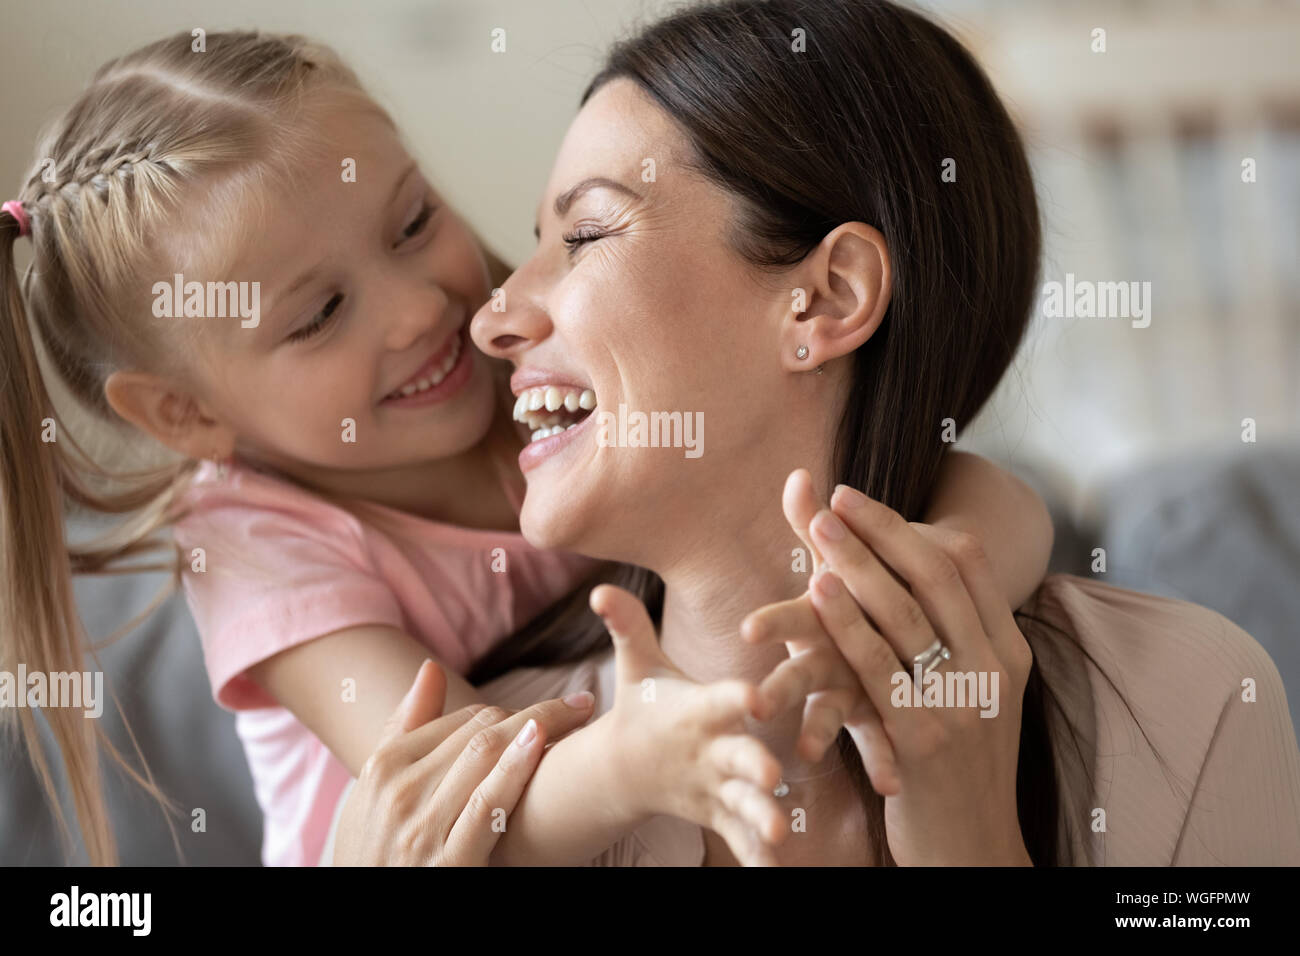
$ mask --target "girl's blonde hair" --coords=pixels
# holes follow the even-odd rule
[[[147,300],[154,281],[169,279],[176,264],[218,254],[256,226],[256,211],[268,187],[285,183],[305,153],[319,144],[311,135],[324,88],[390,119],[366,96],[356,77],[331,50],[299,36],[232,32],[208,34],[203,42],[186,32],[160,40],[102,66],[81,96],[43,137],[32,172],[17,195],[29,220],[34,257],[19,286],[13,254],[20,226],[9,213],[0,213],[0,485],[3,547],[0,551],[0,668],[13,673],[20,662],[31,672],[80,672],[90,646],[74,605],[71,575],[141,570],[140,555],[166,550],[171,556],[155,565],[180,574],[174,550],[158,533],[172,520],[197,463],[183,460],[112,472],[90,448],[122,424],[105,401],[104,383],[118,368],[165,368],[176,351],[173,336],[152,319]],[[53,706],[43,710],[60,750],[88,857],[97,866],[117,860],[99,775],[97,742],[165,807],[169,805],[146,767],[136,772],[79,708]],[[29,708],[15,708],[27,751],[50,797],[62,833],[69,831]],[[65,507],[124,517],[109,533],[87,543],[70,544],[64,534]],[[84,417],[93,428],[79,443],[66,426]],[[14,715],[2,714],[3,724],[12,730]]]

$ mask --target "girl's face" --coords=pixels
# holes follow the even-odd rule
[[[389,124],[376,114],[350,109],[328,113],[320,141],[327,144],[309,156],[291,190],[266,198],[265,213],[228,275],[191,278],[260,281],[260,322],[246,329],[238,319],[208,319],[193,388],[202,410],[234,433],[238,452],[287,469],[384,470],[453,456],[477,444],[488,430],[494,413],[494,381],[488,361],[471,345],[468,321],[489,295],[489,278],[480,247],[466,225],[429,185]],[[355,182],[345,179],[346,168],[355,168]]]
[[[774,441],[795,447],[789,437],[825,424],[805,420],[810,401],[780,359],[780,340],[791,320],[791,295],[780,277],[765,281],[727,243],[734,210],[728,195],[683,165],[687,143],[666,115],[629,81],[619,79],[601,88],[580,111],[563,142],[539,210],[537,250],[505,284],[505,312],[484,305],[472,323],[473,338],[487,354],[508,358],[518,366],[511,383],[515,394],[554,385],[557,397],[590,389],[597,403],[594,411],[556,409],[552,414],[562,425],[584,415],[579,424],[550,437],[535,438],[519,457],[528,482],[520,527],[534,544],[646,564],[657,570],[674,558],[663,547],[693,548],[701,534],[751,510],[754,486],[771,501],[779,500],[781,474],[767,487]],[[675,413],[683,422],[677,447],[643,447],[636,442],[633,414]],[[533,425],[548,421],[545,407],[532,412]],[[697,447],[685,447],[687,420]]]

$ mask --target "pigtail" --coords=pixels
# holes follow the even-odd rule
[[[47,131],[37,149],[38,166],[20,189],[25,202],[0,211],[0,573],[0,670],[52,673],[84,671],[87,654],[100,671],[96,650],[132,629],[171,592],[165,590],[148,610],[99,644],[91,644],[74,604],[73,575],[169,570],[174,588],[181,575],[176,546],[159,534],[183,513],[184,496],[199,463],[180,459],[135,471],[102,466],[94,453],[121,444],[123,423],[105,401],[104,382],[114,368],[153,367],[175,346],[140,316],[140,300],[151,276],[161,268],[184,200],[221,191],[238,198],[289,175],[310,137],[303,113],[307,92],[325,85],[362,100],[366,97],[355,76],[331,50],[300,37],[248,32],[211,34],[205,51],[197,55],[186,31],[158,41],[102,66],[81,96]],[[137,771],[112,745],[102,727],[75,707],[47,707],[42,710],[59,750],[75,815],[91,863],[109,866],[118,861],[99,772],[99,747],[160,804],[179,851],[172,806],[156,785],[129,726],[126,732],[142,769]],[[71,834],[31,709],[0,707],[0,725],[12,733],[17,726],[64,836]],[[64,515],[70,511],[121,518],[105,533],[89,542],[67,542]],[[33,264],[20,284],[14,260],[14,242],[28,234],[33,242]],[[64,421],[89,422],[84,448]],[[235,235],[236,225],[227,222],[217,234]],[[66,419],[55,408],[71,402]]]
[[[72,595],[71,564],[65,540],[56,445],[57,424],[42,376],[19,285],[14,259],[14,245],[20,235],[19,221],[8,211],[0,214],[0,454],[0,622],[0,667],[12,674],[23,663],[29,672],[82,671],[84,645]],[[78,708],[48,707],[42,710],[62,755],[74,807],[91,861],[106,864],[116,862],[98,770],[95,728]],[[56,793],[50,768],[42,750],[35,717],[29,708],[2,708],[0,722],[11,733],[16,720],[35,769],[48,793]],[[60,803],[53,801],[56,818],[65,837],[71,836]]]

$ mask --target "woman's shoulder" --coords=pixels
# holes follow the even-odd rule
[[[1079,815],[1068,828],[1094,861],[1115,865],[1141,865],[1300,862],[1300,760],[1282,681],[1270,656],[1250,635],[1217,612],[1192,603],[1114,587],[1094,580],[1061,575],[1049,577],[1020,612],[1020,626],[1030,644],[1052,706],[1058,753],[1083,752],[1086,766],[1074,768],[1094,786],[1088,802],[1063,813]],[[1058,766],[1058,775],[1069,779],[1069,767]]]
[[[1195,603],[1116,587],[1096,580],[1067,575],[1053,575],[1047,578],[1019,613],[1059,626],[1067,626],[1080,645],[1123,675],[1128,683],[1145,682],[1139,686],[1145,696],[1164,694],[1174,706],[1203,707],[1208,696],[1220,700],[1230,691],[1242,689],[1242,679],[1258,675],[1271,677],[1281,692],[1281,681],[1271,657],[1251,635],[1218,612]],[[1173,688],[1168,678],[1172,671],[1192,682]]]

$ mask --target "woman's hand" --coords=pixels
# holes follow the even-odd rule
[[[622,763],[617,776],[624,782],[621,798],[639,816],[670,814],[713,830],[725,839],[732,853],[743,865],[774,865],[771,849],[788,835],[785,816],[771,793],[780,780],[781,766],[765,745],[745,732],[744,717],[754,714],[759,701],[758,688],[737,679],[702,686],[682,674],[663,653],[645,607],[631,593],[610,585],[602,585],[591,592],[591,607],[604,620],[613,640],[616,657],[616,695],[608,720],[610,749]]]
[[[815,552],[821,566],[803,597],[755,611],[741,627],[747,641],[784,640],[792,656],[763,681],[765,717],[804,701],[805,714],[799,752],[809,760],[820,759],[842,725],[852,734],[874,788],[886,798],[886,825],[891,852],[899,864],[1029,864],[1019,827],[1015,797],[1021,706],[1032,656],[975,538],[909,523],[889,508],[841,485],[827,510],[818,506],[807,472],[799,470],[786,482],[785,510],[792,527]],[[942,695],[941,706],[914,706],[925,693],[957,685],[944,676],[958,672],[974,676],[961,685],[972,692],[964,707]],[[921,694],[914,694],[914,660],[937,640],[952,654],[922,679]],[[993,697],[983,708],[977,694],[981,686]]]
[[[403,703],[389,719],[379,744],[364,766],[340,816],[334,854],[334,865],[416,865],[485,866],[510,814],[533,775],[547,743],[584,724],[593,712],[594,697],[585,691],[565,699],[545,701],[514,714],[498,707],[475,704],[435,720],[444,707],[446,680],[434,661],[425,661]]]

